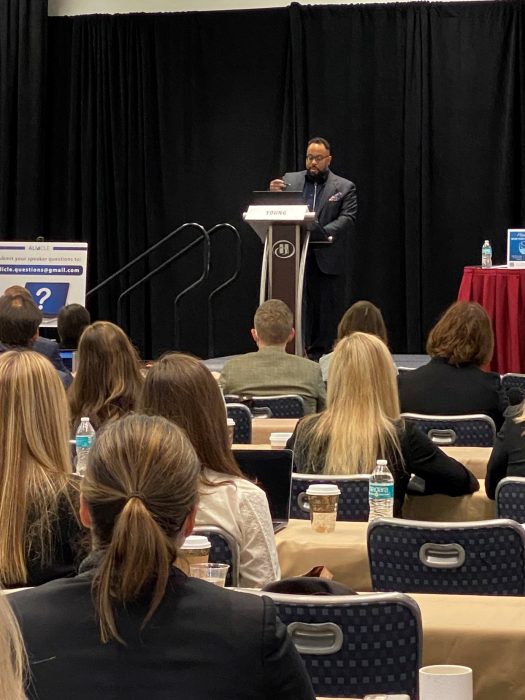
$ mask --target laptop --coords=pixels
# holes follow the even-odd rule
[[[271,205],[276,207],[286,205],[304,205],[305,203],[302,191],[285,190],[281,191],[252,191],[252,205]]]
[[[287,449],[277,450],[234,450],[233,454],[242,472],[264,490],[267,496],[275,534],[285,528],[289,520],[291,492],[291,482],[293,458],[293,452]]]
[[[60,356],[64,364],[69,371],[73,372],[73,364],[75,351],[71,350],[64,349],[60,349]]]

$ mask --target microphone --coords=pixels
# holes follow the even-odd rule
[[[43,236],[39,236],[37,237],[36,237],[35,241],[38,242],[45,242],[45,238]]]

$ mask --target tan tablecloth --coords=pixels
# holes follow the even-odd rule
[[[355,522],[337,522],[334,533],[314,533],[308,520],[290,520],[288,526],[276,535],[277,549],[283,577],[299,575],[322,563],[333,573],[336,579],[350,586],[355,590],[370,591],[371,587],[366,541],[367,523]],[[495,517],[495,509],[494,502],[487,499],[482,482],[480,492],[469,496],[455,498],[442,496],[408,497],[405,503],[404,516],[411,519],[458,522],[489,519]]]
[[[486,475],[486,467],[492,448],[480,447],[443,447],[443,451],[469,468],[478,479],[484,479]],[[298,419],[292,418],[254,418],[252,422],[252,443],[258,445],[269,444],[271,432],[293,432]]]
[[[421,608],[424,634],[423,647],[423,664],[459,664],[473,668],[475,700],[525,700],[525,665],[522,660],[525,647],[525,597],[459,596],[453,595],[411,594]]]
[[[257,444],[269,444],[270,440],[270,434],[273,432],[293,432],[298,421],[298,418],[254,418],[252,421],[252,443]]]

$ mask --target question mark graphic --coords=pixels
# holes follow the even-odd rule
[[[45,303],[51,296],[51,289],[44,287],[42,287],[35,292],[35,296],[37,297],[38,301],[38,307],[41,311]]]

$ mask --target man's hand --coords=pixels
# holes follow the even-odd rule
[[[287,188],[287,183],[282,179],[275,179],[270,182],[269,189],[271,191],[281,191]]]

